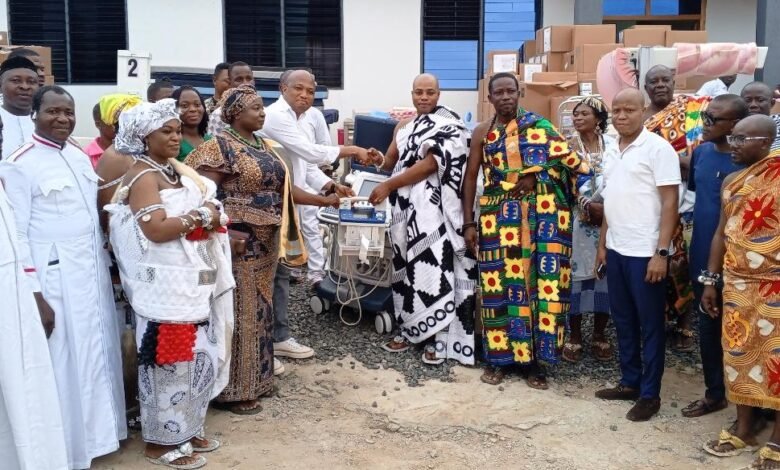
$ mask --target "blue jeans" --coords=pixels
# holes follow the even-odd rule
[[[607,259],[607,276],[611,315],[616,329],[620,364],[622,377],[620,383],[626,387],[639,390],[641,398],[652,399],[659,398],[665,358],[665,323],[664,312],[666,288],[666,280],[656,283],[645,283],[647,267],[650,258],[624,256],[613,250],[608,250]]]
[[[712,401],[720,401],[725,399],[725,393],[723,361],[723,353],[721,339],[722,334],[721,315],[714,319],[699,308],[704,287],[694,280],[695,307],[698,313],[698,322],[700,351],[706,388],[705,397]]]

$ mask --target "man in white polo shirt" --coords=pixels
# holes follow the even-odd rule
[[[616,329],[622,378],[617,387],[596,391],[596,397],[609,400],[637,400],[626,416],[630,421],[646,421],[658,412],[665,353],[664,308],[669,251],[674,230],[678,222],[678,189],[681,179],[678,157],[673,147],[662,138],[646,130],[643,125],[644,97],[638,89],[626,89],[617,94],[613,101],[612,112],[613,124],[620,135],[619,141],[620,157],[608,171],[600,243],[596,263],[606,266],[611,312]]]

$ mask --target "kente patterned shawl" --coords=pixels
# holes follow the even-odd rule
[[[474,334],[475,293],[477,276],[476,259],[467,251],[463,237],[462,184],[469,150],[468,141],[470,133],[461,119],[452,111],[440,105],[431,113],[418,116],[397,132],[399,159],[393,171],[394,175],[407,171],[430,154],[436,161],[438,170],[419,183],[400,188],[390,196],[392,215],[391,236],[393,247],[393,266],[392,285],[395,314],[403,336],[414,344],[435,336],[436,358],[454,359],[464,364],[473,365],[475,361]]]
[[[766,158],[739,173],[724,189],[722,198],[726,219],[725,233],[726,247],[723,269],[724,280],[723,299],[722,344],[724,352],[724,366],[728,399],[736,404],[780,410],[780,167],[780,152],[775,151]]]
[[[557,364],[562,349],[570,298],[571,282],[572,206],[574,202],[574,174],[589,171],[549,121],[535,114],[519,108],[516,119],[505,125],[492,125],[483,143],[484,194],[480,199],[480,244],[479,263],[482,297],[483,343],[486,363],[496,366],[537,362]],[[518,198],[510,193],[521,175],[536,174],[536,189]]]
[[[645,121],[645,127],[650,131],[659,135],[672,145],[680,157],[691,155],[693,150],[702,142],[702,136],[703,124],[701,118],[701,112],[705,110],[712,98],[707,96],[696,97],[684,95],[680,95],[662,110]]]

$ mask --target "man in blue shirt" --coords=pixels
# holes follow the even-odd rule
[[[696,400],[681,411],[684,417],[698,417],[727,408],[724,383],[721,338],[721,317],[713,319],[699,307],[704,286],[698,282],[698,277],[707,267],[711,243],[719,222],[721,210],[720,194],[723,181],[728,174],[740,170],[744,167],[733,163],[727,139],[736,123],[748,115],[748,106],[741,97],[733,94],[716,96],[702,114],[704,143],[698,146],[693,152],[689,170],[688,189],[696,193],[693,220],[693,231],[689,256],[689,267],[695,295],[695,304],[699,313],[699,340],[706,390],[704,399]]]

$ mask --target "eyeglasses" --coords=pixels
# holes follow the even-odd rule
[[[739,146],[745,145],[744,144],[749,141],[760,140],[768,140],[768,137],[748,137],[741,135],[728,135],[727,140],[728,144],[734,146],[734,145]]]
[[[707,126],[712,126],[721,121],[737,121],[738,119],[727,118],[721,117],[716,117],[707,111],[703,111],[701,114],[702,122]]]

